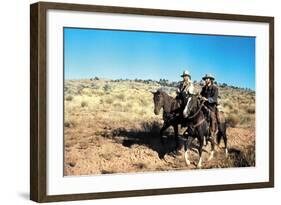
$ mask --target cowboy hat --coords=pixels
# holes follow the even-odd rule
[[[180,76],[182,77],[187,76],[189,76],[190,79],[191,77],[189,71],[186,70],[182,72],[184,73]]]
[[[212,80],[216,79],[214,78],[215,77],[210,74],[204,74],[206,75],[201,78],[204,80],[208,78]]]

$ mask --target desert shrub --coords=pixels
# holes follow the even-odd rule
[[[230,101],[226,101],[222,103],[222,107],[225,109],[232,110],[233,108],[233,106],[231,102]]]
[[[243,164],[241,165],[250,166],[255,166],[255,146],[253,145],[249,145],[243,153],[243,156],[246,162],[247,163]]]
[[[227,106],[230,108],[228,109],[233,109],[233,106],[230,102]]]
[[[255,114],[255,107],[253,106],[251,106],[247,108],[247,113],[251,114]]]
[[[88,105],[89,104],[85,101],[82,101],[81,103],[81,107],[87,107]]]
[[[231,127],[236,127],[236,126],[240,121],[240,119],[238,115],[230,114],[232,115],[230,115],[226,118],[227,124]]]
[[[105,99],[105,102],[108,104],[112,104],[114,102],[114,98],[113,97],[109,97]]]
[[[76,126],[76,122],[74,120],[66,119],[64,122],[64,127],[71,128]]]
[[[124,110],[124,106],[119,102],[117,102],[113,104],[115,112],[116,111],[118,111],[123,112]]]
[[[255,147],[254,145],[250,145],[246,147],[245,150],[238,152],[237,151],[234,155],[230,155],[230,161],[234,167],[246,167],[255,166]]]
[[[119,102],[115,103],[112,105],[116,108],[118,108],[122,106],[123,105]]]
[[[141,115],[145,115],[146,114],[146,110],[144,109],[140,109],[139,111],[138,109],[138,114]]]
[[[123,105],[123,109],[122,107],[123,111],[127,112],[131,112],[133,107],[134,106],[130,103],[125,103],[127,104]]]
[[[68,101],[72,101],[73,100],[73,96],[69,95],[68,96],[67,95],[65,99]]]
[[[149,102],[146,98],[140,98],[139,100],[141,105],[146,106],[148,106],[150,104],[150,100]]]
[[[91,86],[92,89],[96,89],[96,90],[100,89],[100,86],[98,84],[94,83],[92,83]]]
[[[125,101],[125,94],[123,93],[116,95],[116,98],[123,101],[124,99]]]
[[[93,93],[97,96],[104,96],[105,94],[105,92],[101,90],[98,90]]]
[[[134,166],[138,169],[146,169],[147,167],[148,166],[144,163],[140,162],[141,163],[136,163],[132,165]]]
[[[244,115],[240,117],[240,124],[242,125],[250,123],[251,119],[249,116],[244,116]]]
[[[103,88],[104,91],[106,92],[110,92],[111,90],[111,86],[109,84],[105,84]]]

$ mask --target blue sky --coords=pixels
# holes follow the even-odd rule
[[[193,80],[201,80],[202,76],[207,73],[213,74],[218,82],[241,87],[255,89],[255,37],[226,36],[187,34],[180,34],[153,32],[102,30],[92,29],[64,28],[64,57],[65,65],[64,70],[66,79],[84,79],[97,76],[112,79],[126,78],[131,79],[149,79],[158,80],[162,78],[172,81],[180,81],[183,70],[189,70]]]

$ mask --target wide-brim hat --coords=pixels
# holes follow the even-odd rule
[[[207,74],[201,78],[204,80],[206,80],[208,78],[212,80],[216,79],[215,78],[214,76],[210,74]]]
[[[189,71],[186,70],[182,72],[184,73],[181,75],[181,77],[188,76],[191,78]]]

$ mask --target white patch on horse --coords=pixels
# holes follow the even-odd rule
[[[189,154],[188,152],[190,151],[188,149],[185,153],[185,160],[187,165],[190,165]]]
[[[203,141],[203,145],[207,146],[207,141],[205,136],[204,135]]]
[[[202,158],[200,156],[199,161],[197,165],[198,168],[201,168],[202,166]]]
[[[225,155],[228,156],[228,150],[229,149],[225,148]]]
[[[212,159],[214,155],[214,151],[212,149],[210,156],[208,160],[211,160]]]
[[[187,116],[187,112],[188,108],[191,98],[192,97],[189,97],[186,105],[183,112],[183,116],[186,118]]]

